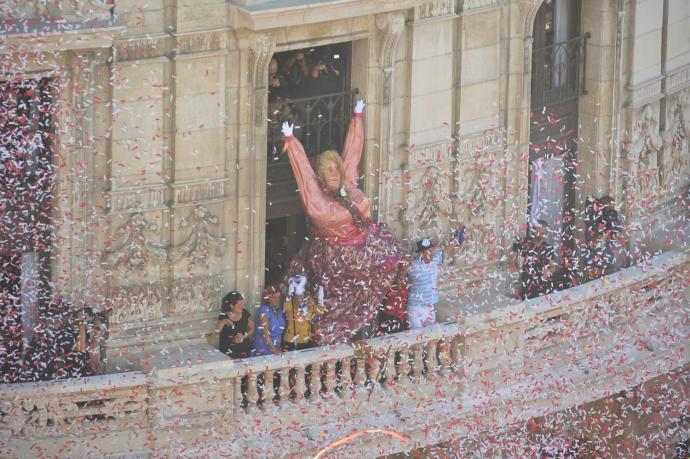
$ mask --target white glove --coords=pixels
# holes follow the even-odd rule
[[[322,306],[324,303],[324,289],[322,285],[320,285],[318,289],[317,296],[317,300],[319,305]]]
[[[292,137],[293,135],[294,124],[290,125],[287,121],[285,121],[282,126],[282,132],[285,137]]]
[[[292,278],[290,278],[289,281],[288,297],[292,297],[295,291],[295,285]]]
[[[362,113],[365,106],[366,105],[364,101],[360,99],[357,102],[353,113],[360,114]]]

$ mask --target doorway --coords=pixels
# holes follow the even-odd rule
[[[275,53],[269,64],[267,134],[267,160],[266,208],[265,285],[275,284],[281,280],[290,261],[302,246],[308,234],[308,222],[301,203],[298,189],[287,154],[283,153],[284,143],[280,127],[285,120],[294,125],[294,135],[299,139],[312,163],[318,154],[328,149],[341,151],[352,109],[351,72],[352,47],[350,42]]]
[[[581,34],[581,0],[546,0],[537,12],[533,29],[534,45],[532,57],[530,145],[529,149],[528,208],[528,235],[537,220],[544,220],[549,226],[548,240],[560,256],[563,248],[574,248],[574,227],[578,137],[578,104],[580,95],[585,93],[585,76],[586,40],[590,36]]]

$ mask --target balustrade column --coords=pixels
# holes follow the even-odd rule
[[[252,373],[252,374],[247,375],[248,382],[247,393],[247,402],[246,411],[251,412],[255,407],[257,403],[258,399],[258,391],[257,387],[258,381],[257,374]]]
[[[394,384],[395,376],[396,378],[395,358],[396,352],[391,349],[385,357],[385,366],[383,371],[384,381],[384,387],[390,387]]]
[[[306,371],[305,367],[296,367],[295,376],[295,402],[299,404],[304,404],[305,402],[306,385],[305,378]]]
[[[265,408],[273,403],[276,394],[275,389],[273,382],[274,377],[277,373],[276,371],[270,370],[264,373],[263,396],[263,407]]]
[[[412,377],[416,379],[421,377],[424,366],[424,361],[423,357],[424,351],[424,344],[414,344],[412,350]]]
[[[352,388],[353,383],[350,371],[351,371],[352,359],[350,358],[346,358],[341,361],[342,367],[341,365],[340,379],[341,391],[340,395],[345,396],[349,394]]]
[[[372,355],[369,359],[370,364],[368,369],[369,377],[370,384],[375,387],[379,384],[379,379],[380,377],[379,372],[381,364],[377,357]]]
[[[355,358],[356,366],[355,379],[353,383],[353,388],[355,392],[359,389],[363,388],[366,382],[365,363],[365,358]]]
[[[337,377],[335,369],[336,364],[337,360],[330,360],[324,364],[325,373],[324,395],[327,397],[332,397],[335,395],[335,391],[337,382]]]
[[[280,403],[283,404],[290,400],[291,390],[289,380],[290,369],[286,368],[276,373],[279,379],[278,392],[280,399]]]

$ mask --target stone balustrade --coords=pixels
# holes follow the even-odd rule
[[[19,457],[42,451],[72,457],[100,454],[210,455],[220,452],[232,456],[310,456],[344,436],[369,429],[374,433],[342,446],[339,454],[383,455],[455,439],[603,398],[690,362],[688,306],[689,256],[671,251],[617,273],[571,289],[441,325],[370,340],[364,346],[338,345],[231,362],[211,347],[165,351],[165,357],[154,358],[152,372],[108,375],[74,381],[3,386],[0,395],[0,434],[6,449],[2,456]],[[407,437],[406,442],[385,432],[395,432]]]

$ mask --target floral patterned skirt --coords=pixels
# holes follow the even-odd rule
[[[319,284],[324,286],[326,312],[315,318],[312,329],[314,343],[319,345],[350,341],[365,327],[374,326],[378,310],[395,277],[402,250],[400,242],[385,224],[372,225],[364,243],[353,245],[336,244],[326,239],[315,237],[305,244],[292,261],[286,277],[302,274],[307,275],[311,287],[316,291]]]

